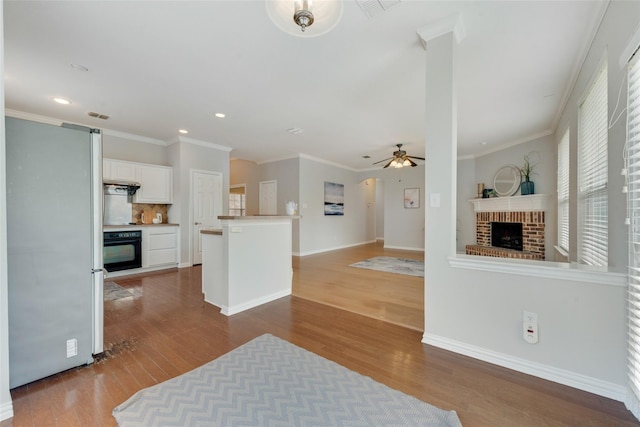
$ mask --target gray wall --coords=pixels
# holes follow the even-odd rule
[[[594,283],[575,275],[565,279],[541,277],[533,271],[529,274],[516,274],[489,268],[489,262],[482,265],[486,270],[464,269],[465,256],[455,256],[455,243],[449,244],[445,229],[447,216],[456,214],[456,206],[445,201],[439,209],[427,209],[427,230],[438,239],[427,238],[425,254],[425,333],[422,341],[504,365],[510,364],[518,369],[538,375],[559,374],[553,379],[573,385],[579,385],[623,399],[627,389],[626,362],[626,286],[620,282],[625,275],[606,274],[616,284]],[[567,105],[553,141],[558,141],[564,130],[563,122],[575,127],[578,103],[604,54],[609,58],[609,87],[610,113],[613,109],[624,73],[618,64],[619,57],[628,40],[640,23],[640,2],[610,2]],[[609,131],[610,215],[610,262],[613,272],[623,273],[627,255],[626,230],[623,225],[625,201],[620,192],[624,125],[623,120]],[[455,153],[455,134],[449,138],[429,133],[426,138],[427,165],[427,192],[456,193],[457,162],[454,155],[450,162],[444,162],[450,149]],[[522,314],[525,310],[537,313],[541,340],[535,345],[526,344],[521,336]],[[440,102],[427,108],[427,119],[434,118],[444,108]],[[447,86],[435,74],[429,74],[424,78],[428,85]],[[427,128],[438,127],[441,120],[427,121]],[[425,55],[433,55],[436,49],[432,42]],[[428,161],[436,152],[440,161]],[[583,272],[574,267],[558,270]],[[572,135],[572,153],[575,153],[575,143]],[[427,73],[435,71],[432,67],[426,66]],[[626,95],[623,87],[622,100]]]
[[[162,165],[169,165],[167,154],[167,146],[162,144],[157,144],[141,141],[132,135],[131,138],[126,138],[120,135],[116,136],[107,131],[103,132],[103,157],[107,158]]]
[[[174,169],[174,203],[170,206],[168,214],[170,218],[180,224],[180,239],[179,262],[181,266],[187,266],[191,264],[192,235],[191,230],[192,219],[191,204],[191,174],[193,170],[216,172],[222,173],[223,179],[223,206],[222,213],[228,213],[229,166],[229,156],[228,152],[191,143],[179,141],[169,147],[168,154],[170,164]]]

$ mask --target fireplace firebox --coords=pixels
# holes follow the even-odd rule
[[[522,251],[523,249],[523,236],[522,234],[523,230],[522,223],[500,222],[490,222],[491,232],[491,246]]]

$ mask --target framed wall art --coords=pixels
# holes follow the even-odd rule
[[[415,208],[420,208],[420,188],[405,188],[404,191],[404,208],[410,209]]]
[[[335,216],[344,216],[344,185],[342,184],[328,182],[324,182],[324,215]]]

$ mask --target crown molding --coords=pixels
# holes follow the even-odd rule
[[[483,151],[477,154],[473,154],[468,156],[463,156],[467,159],[472,158],[477,158],[503,150],[509,148],[522,144],[533,141],[540,138],[551,135],[555,132],[551,129],[547,129],[543,131],[535,134],[534,134],[506,143],[491,148],[485,151]],[[459,161],[463,157],[458,157]]]
[[[107,135],[120,138],[146,143],[165,146],[170,145],[166,142],[158,139],[122,132],[103,128],[102,131],[104,135]]]
[[[322,163],[327,165],[336,167],[340,168],[354,172],[358,172],[358,170],[338,163],[333,162],[306,154],[300,153],[299,156],[301,158],[314,161],[318,163]]]
[[[461,14],[455,14],[433,22],[417,30],[417,34],[421,42],[424,49],[426,49],[428,42],[447,33],[452,32],[458,44],[466,37],[466,32]]]
[[[181,136],[179,136],[167,141],[167,145],[172,145],[176,143],[186,143],[194,145],[203,146],[203,147],[216,149],[221,151],[230,152],[234,149],[227,146],[221,145],[214,143]]]
[[[64,121],[45,116],[9,109],[5,109],[5,115],[10,117],[32,121],[57,126],[61,126]],[[94,128],[93,126],[89,126],[90,128]],[[85,126],[84,124],[81,125]]]

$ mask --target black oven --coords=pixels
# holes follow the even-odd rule
[[[134,231],[124,231],[104,232],[104,239],[103,256],[104,268],[109,272],[137,268],[141,268],[141,250],[142,232],[138,230]]]

